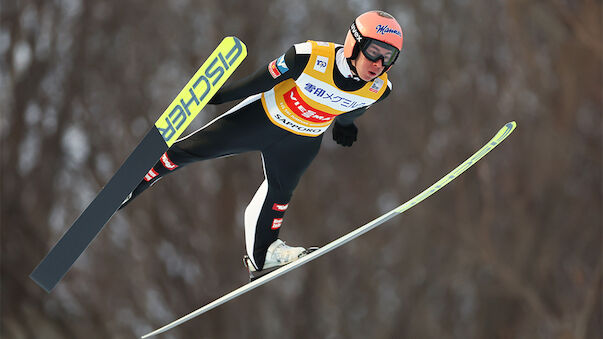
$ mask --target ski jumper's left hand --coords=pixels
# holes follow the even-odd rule
[[[337,144],[341,145],[345,147],[350,147],[357,139],[358,129],[354,123],[347,125],[343,125],[335,121],[332,132],[333,140],[337,141]]]

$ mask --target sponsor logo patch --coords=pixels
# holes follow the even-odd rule
[[[279,229],[281,227],[283,220],[283,218],[276,218],[272,220],[274,221],[273,222],[271,228],[273,230]]]
[[[373,84],[372,85],[369,89],[369,91],[376,93],[378,93],[380,89],[381,89],[384,83],[383,79],[377,78],[373,80]]]
[[[158,174],[152,167],[146,175],[145,174],[144,180],[148,182],[150,181],[158,175]]]
[[[357,28],[355,22],[351,25],[351,27],[350,29],[354,37],[357,42],[361,42],[362,40],[362,35],[359,33]]]
[[[322,73],[325,73],[327,68],[329,59],[327,57],[323,56],[317,56],[316,62],[314,66],[314,70],[318,71]]]
[[[286,73],[289,69],[285,61],[285,56],[283,53],[276,61],[276,66],[280,72],[281,74]]]
[[[319,84],[315,85],[307,81],[303,89],[304,93],[313,99],[317,98],[322,99],[323,104],[326,102],[330,103],[335,104],[340,107],[347,111],[360,107],[368,106],[371,102],[361,102],[355,101],[349,98],[343,97],[337,94],[337,92],[333,92],[327,89],[321,88]]]
[[[292,121],[279,113],[273,115],[274,120],[275,118],[281,126],[289,130],[294,132],[296,131],[302,133],[307,133],[313,135],[319,135],[325,131],[327,127],[321,128],[313,128],[300,125]]]
[[[398,36],[402,37],[402,34],[400,30],[389,28],[389,26],[387,25],[377,25],[376,28],[377,33],[382,35],[389,34],[394,34]]]
[[[288,66],[286,64],[284,57],[284,55],[281,55],[280,57],[276,59],[269,63],[268,67],[268,71],[269,71],[272,77],[276,79],[278,77],[289,70]]]
[[[281,74],[277,66],[276,65],[277,60],[276,59],[271,62],[270,62],[268,66],[268,70],[273,78],[275,78],[275,79],[281,75]]]
[[[284,211],[288,208],[288,204],[280,204],[274,203],[272,209],[276,211],[280,211],[280,212]]]
[[[171,146],[210,99],[220,86],[223,81],[230,75],[247,54],[245,46],[237,38],[229,37],[224,40],[215,51],[214,56],[205,62],[185,87],[164,112],[155,125],[168,146]],[[234,46],[229,49],[227,39],[234,42]]]
[[[298,116],[304,119],[304,120],[316,123],[323,123],[328,122],[334,119],[336,115],[321,111],[313,108],[304,101],[300,96],[297,90],[297,87],[293,87],[291,90],[285,93],[284,98],[285,102],[290,109]]]
[[[172,170],[176,169],[178,166],[175,164],[168,158],[167,153],[164,153],[161,158],[161,162],[165,168],[171,171]]]

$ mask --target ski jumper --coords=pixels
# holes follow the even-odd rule
[[[277,239],[292,194],[302,175],[319,151],[323,133],[333,123],[348,127],[374,103],[385,98],[392,88],[386,73],[367,83],[354,76],[344,55],[342,46],[332,43],[309,41],[292,46],[287,52],[242,82],[222,88],[209,103],[216,104],[244,98],[242,102],[198,130],[176,142],[161,158],[132,193],[131,198],[122,204],[122,208],[160,178],[193,162],[251,151],[260,151],[264,169],[265,179],[245,210],[245,233],[247,253],[258,270],[262,269],[268,247]]]

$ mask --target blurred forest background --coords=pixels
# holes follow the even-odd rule
[[[359,141],[350,149],[335,145],[328,130],[320,153],[301,181],[287,214],[280,237],[295,245],[323,245],[399,205],[426,188],[483,145],[506,122],[516,120],[519,128],[503,144],[442,191],[380,228],[287,275],[164,334],[159,338],[602,338],[602,110],[603,44],[600,0],[526,0],[288,1],[180,0],[166,1],[0,0],[1,267],[1,338],[135,338],[190,312],[248,281],[240,259],[244,253],[243,210],[264,178],[258,152],[194,165],[166,178],[113,218],[53,292],[48,295],[27,276],[119,167],[161,113],[224,36],[235,35],[248,45],[249,55],[233,77],[235,81],[259,69],[295,43],[311,39],[342,42],[352,20],[363,11],[382,8],[397,17],[403,28],[405,40],[402,54],[390,73],[394,94],[359,119]],[[189,130],[195,130],[234,104],[207,107]]]

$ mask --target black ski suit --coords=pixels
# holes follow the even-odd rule
[[[258,270],[262,269],[268,247],[277,239],[286,209],[300,178],[319,151],[323,133],[315,136],[299,135],[277,125],[269,117],[262,103],[261,93],[272,89],[278,84],[288,79],[296,80],[301,75],[311,59],[311,48],[307,42],[293,46],[283,55],[238,84],[224,87],[211,99],[210,104],[218,104],[243,98],[247,98],[228,111],[193,133],[179,140],[168,150],[134,190],[131,196],[121,207],[121,209],[160,178],[193,162],[251,151],[260,151],[262,156],[265,179],[245,211],[245,228],[247,253]],[[349,147],[356,139],[357,130],[353,121],[368,109],[369,105],[351,110],[334,118],[333,138],[339,143]],[[353,76],[345,59],[340,45],[334,45],[337,63],[333,70],[333,81],[337,88],[344,91],[354,91],[364,87],[367,83]],[[391,85],[388,80],[386,87],[377,101],[384,99],[390,93]]]

